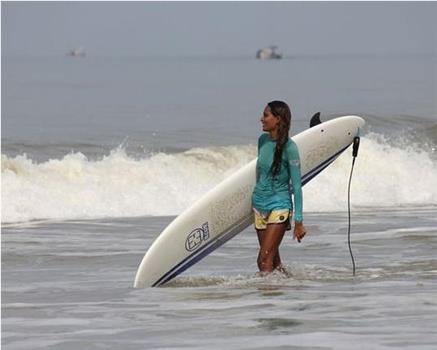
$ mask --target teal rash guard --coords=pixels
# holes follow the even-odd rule
[[[295,206],[294,217],[295,221],[302,221],[303,217],[302,214],[302,195],[301,180],[300,161],[298,148],[294,141],[289,139],[283,151],[281,165],[279,173],[273,178],[270,170],[272,165],[276,146],[276,141],[268,133],[264,133],[259,137],[258,144],[258,156],[256,168],[256,185],[252,197],[252,206],[259,211],[264,212],[280,209],[288,209],[293,210],[293,205],[292,194],[294,198]]]

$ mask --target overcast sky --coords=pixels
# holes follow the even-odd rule
[[[366,2],[362,3],[348,2],[278,2],[274,3],[260,2],[193,2],[189,3],[171,2],[2,2],[2,55],[30,54],[35,55],[62,55],[71,48],[83,46],[89,55],[230,55],[253,55],[257,48],[274,44],[286,55],[301,54],[372,53],[437,53],[437,2]]]

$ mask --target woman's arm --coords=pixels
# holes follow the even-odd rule
[[[307,232],[303,224],[303,216],[302,212],[303,206],[303,200],[301,178],[300,158],[297,146],[294,142],[291,142],[289,156],[289,160],[290,178],[292,185],[292,190],[294,202],[294,214],[295,224],[293,236],[300,243],[303,238]]]
[[[294,202],[294,217],[296,222],[301,222],[303,219],[302,208],[303,210],[303,198],[301,180],[301,176],[300,159],[298,149],[295,143],[293,141],[289,150],[289,160],[290,178],[292,186],[292,191]]]

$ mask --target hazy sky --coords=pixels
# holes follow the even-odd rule
[[[195,54],[253,55],[257,48],[274,44],[286,55],[323,53],[437,53],[437,2],[336,2],[190,2],[2,2],[2,55],[28,54],[41,55],[64,54],[68,49],[83,46],[89,55],[188,55]]]

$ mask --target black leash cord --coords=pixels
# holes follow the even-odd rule
[[[350,190],[352,175],[355,161],[355,157],[354,157],[352,162],[352,166],[350,174],[348,189],[348,245],[353,267],[353,276],[355,276],[356,267],[354,257],[352,252],[350,236],[351,226],[351,219],[350,200]]]
[[[353,141],[353,157],[348,187],[348,245],[351,258],[353,267],[353,276],[355,276],[356,268],[355,261],[352,250],[351,245],[350,232],[351,234],[351,219],[350,198],[350,192],[352,176],[355,162],[355,160],[358,154],[358,150],[360,142],[360,137],[356,136]]]

